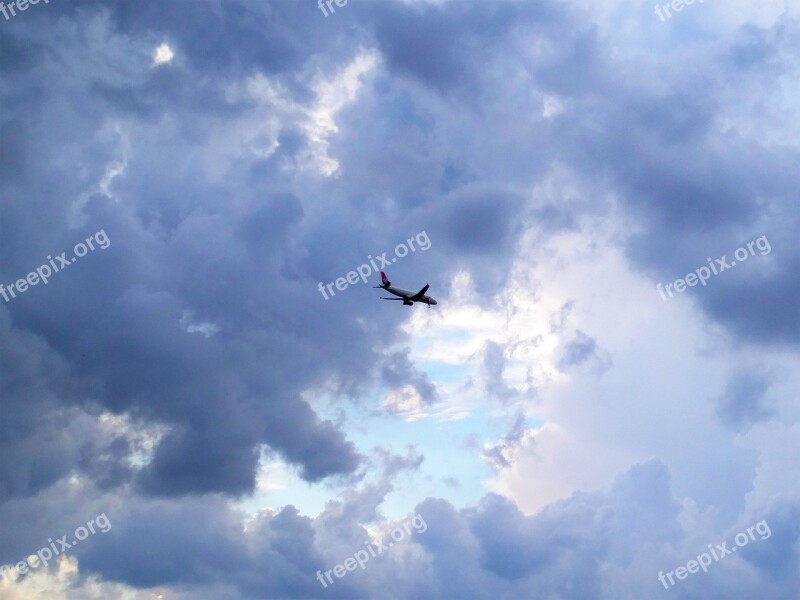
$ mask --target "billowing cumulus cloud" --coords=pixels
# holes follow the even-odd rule
[[[0,599],[55,598],[576,598],[793,598],[797,588],[796,398],[800,275],[797,270],[798,10],[784,2],[687,5],[667,21],[632,2],[351,0],[326,16],[313,1],[202,0],[139,1],[75,0],[34,4],[0,20],[0,564],[15,564],[96,515],[107,513],[114,527],[86,539],[48,567],[0,580]],[[772,532],[666,591],[657,577],[763,520]],[[376,285],[381,267],[399,287],[429,284],[439,304],[431,309],[379,301]],[[332,580],[317,577],[367,548],[393,541],[384,553]],[[385,253],[390,262],[328,296],[318,290]],[[425,231],[431,246],[391,261],[396,244]],[[80,247],[102,231],[109,243],[82,254]],[[413,514],[427,525],[393,538]],[[693,284],[690,275],[713,267],[714,273]]]

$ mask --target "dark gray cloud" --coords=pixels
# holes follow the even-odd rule
[[[430,597],[443,598],[452,592],[471,598],[512,597],[516,594],[527,595],[532,588],[541,594],[552,594],[567,598],[604,598],[603,565],[630,560],[617,555],[617,543],[659,544],[674,541],[681,536],[676,519],[680,508],[669,493],[668,475],[663,465],[652,462],[634,468],[620,479],[607,494],[576,494],[567,500],[554,504],[536,516],[524,516],[513,503],[498,495],[488,495],[476,507],[459,511],[444,501],[428,499],[416,509],[431,524],[430,531],[418,539],[432,556],[437,575],[437,592]],[[654,516],[664,525],[655,530],[649,527]],[[582,574],[579,578],[561,576],[568,572]],[[618,536],[628,538],[623,543]]]
[[[307,482],[360,476],[366,460],[337,424],[320,418],[303,393],[327,385],[343,398],[360,400],[379,372],[387,385],[411,384],[428,403],[437,399],[436,386],[401,352],[388,358],[373,350],[376,341],[399,338],[388,306],[374,307],[372,289],[354,287],[326,302],[315,289],[424,228],[434,244],[430,253],[415,253],[393,271],[394,280],[422,278],[441,288],[456,269],[471,271],[480,302],[488,302],[507,280],[517,244],[529,224],[549,234],[577,227],[582,215],[607,209],[589,200],[529,207],[530,192],[555,161],[598,194],[609,192],[638,226],[624,244],[632,264],[661,281],[670,281],[766,232],[775,251],[692,290],[702,310],[739,340],[797,346],[800,318],[796,232],[797,150],[723,125],[744,89],[777,92],[797,59],[798,25],[787,19],[770,29],[748,27],[691,55],[691,69],[669,70],[666,60],[634,65],[590,24],[555,2],[353,3],[326,20],[312,2],[214,1],[139,2],[75,0],[41,5],[3,24],[0,34],[0,282],[9,283],[103,227],[113,244],[0,308],[0,499],[2,560],[17,560],[64,526],[112,507],[113,532],[76,550],[85,572],[133,585],[232,590],[242,598],[314,597],[321,591],[313,576],[361,548],[397,475],[420,466],[421,453],[381,454],[372,464],[383,476],[331,502],[317,519],[302,516],[292,505],[261,514],[246,534],[226,500],[252,492],[259,453],[263,448],[289,462]],[[530,517],[502,496],[490,495],[470,509],[429,497],[416,507],[431,526],[401,552],[327,591],[330,597],[409,597],[520,598],[532,593],[561,598],[624,598],[628,590],[607,573],[649,588],[658,569],[687,558],[664,465],[653,461],[632,469],[606,493],[579,493]],[[775,540],[743,552],[753,576],[727,584],[724,569],[675,591],[675,598],[753,598],[765,589],[777,600],[797,590],[795,508],[788,504],[773,509]],[[307,131],[319,77],[333,77],[364,48],[375,48],[382,62],[360,96],[339,112],[326,150],[342,166],[337,178],[298,168],[318,148]],[[734,377],[718,404],[722,422],[741,430],[771,414],[765,398],[769,382],[756,372]],[[136,433],[161,426],[165,433],[145,467],[131,461],[143,448],[130,432],[102,426],[99,413],[125,416]],[[486,346],[485,367],[493,393],[505,398],[502,346]],[[581,332],[567,346],[563,367],[585,362],[597,345]],[[530,109],[548,95],[557,96],[566,110],[550,119]],[[496,460],[525,433],[519,417],[493,452]],[[172,64],[153,69],[152,51],[165,41],[176,51]],[[87,497],[69,495],[71,476],[83,482]],[[571,305],[553,327],[563,329]]]
[[[737,54],[754,34],[752,30],[741,32],[742,38],[726,41],[722,59],[717,51],[703,52],[693,73],[665,88],[657,88],[652,80],[626,81],[620,96],[593,112],[585,134],[577,134],[587,148],[602,147],[602,152],[572,154],[585,168],[594,163],[599,172],[611,173],[612,183],[625,207],[645,228],[631,235],[626,249],[630,259],[658,280],[671,282],[705,264],[707,257],[731,256],[735,248],[766,233],[774,247],[782,249],[772,257],[772,265],[755,259],[691,292],[708,316],[726,326],[743,339],[764,343],[797,344],[797,307],[783,300],[798,291],[797,255],[784,241],[797,220],[792,207],[797,187],[797,173],[787,161],[796,160],[796,151],[764,143],[758,136],[718,135],[720,107],[734,100],[753,75],[751,67],[728,56]],[[757,83],[764,89],[778,89],[782,70],[797,52],[796,23],[788,22],[755,34],[768,49],[762,48],[763,56],[775,56]],[[574,100],[587,108],[596,105],[585,90]],[[600,142],[596,135],[598,127],[605,132]],[[724,80],[718,78],[720,70],[726,73]]]
[[[337,367],[312,358],[345,334],[328,330],[336,321],[320,319],[317,327],[299,315],[320,311],[298,309],[304,296],[312,307],[318,300],[305,291],[302,246],[288,239],[303,217],[302,201],[282,184],[250,185],[246,170],[230,184],[210,184],[199,163],[181,159],[189,148],[208,142],[209,131],[252,107],[225,101],[222,81],[202,82],[199,71],[217,66],[245,74],[255,66],[273,72],[296,64],[297,54],[264,47],[255,54],[231,40],[255,36],[270,19],[298,21],[282,9],[267,19],[260,7],[253,23],[253,3],[169,6],[146,6],[132,12],[126,5],[84,2],[51,10],[97,26],[82,41],[63,31],[59,49],[109,45],[114,48],[95,69],[78,59],[69,74],[59,73],[45,56],[45,40],[27,47],[31,69],[18,87],[2,86],[3,97],[28,95],[28,102],[14,107],[14,119],[6,122],[2,146],[14,177],[3,178],[11,201],[0,209],[6,230],[1,273],[4,283],[30,272],[47,255],[70,247],[87,233],[104,227],[113,243],[107,251],[90,255],[54,280],[5,306],[15,326],[36,336],[83,393],[60,394],[56,402],[67,408],[89,404],[132,414],[169,427],[152,463],[136,479],[150,493],[181,494],[196,491],[243,492],[252,489],[259,444],[266,443],[299,468],[301,475],[311,481],[355,470],[360,460],[355,448],[333,424],[321,421],[298,394],[307,383]],[[85,452],[57,452],[36,471],[46,483],[68,471],[72,461],[109,482],[124,480],[125,449],[119,442],[97,459]],[[80,188],[105,177],[111,160],[124,161],[124,173],[114,182],[114,199],[99,190],[82,207],[84,226],[68,227]],[[148,54],[161,39],[152,31],[167,31],[179,58],[169,68],[152,70]],[[211,324],[220,332],[210,338],[182,330],[179,324],[186,313]],[[164,117],[177,122],[176,132],[162,145],[148,135],[148,128]],[[143,127],[137,133],[106,130],[103,121],[116,118]],[[21,19],[10,39],[38,38]],[[56,218],[46,224],[22,208],[24,203]],[[196,51],[213,30],[220,49]],[[228,206],[220,202],[223,197],[242,199]],[[117,51],[126,43],[132,47],[129,56]],[[146,44],[131,41],[141,35]]]
[[[428,87],[445,93],[455,89],[466,94],[467,88],[477,84],[479,67],[468,57],[495,50],[498,40],[511,33],[518,22],[532,18],[519,4],[504,2],[490,4],[480,3],[425,4],[409,5],[393,2],[372,4],[375,38],[391,72],[413,78]],[[548,3],[536,10],[540,19],[548,13]]]
[[[387,450],[382,448],[377,449],[378,454],[383,463],[383,476],[387,478],[392,479],[399,473],[406,470],[413,471],[417,471],[425,459],[424,455],[416,449],[413,445],[409,445],[405,456],[393,454]]]
[[[430,405],[435,403],[438,399],[438,393],[436,387],[425,373],[419,371],[410,360],[409,356],[410,350],[406,349],[392,353],[386,358],[381,368],[381,376],[384,383],[393,388],[399,388],[405,386],[412,386],[416,391],[424,403]]]
[[[564,370],[573,366],[579,366],[596,354],[597,345],[595,340],[581,331],[576,330],[574,338],[567,344],[563,355],[558,364],[559,369]]]
[[[483,367],[486,374],[486,390],[491,398],[506,402],[515,397],[517,395],[517,391],[508,386],[503,376],[506,364],[505,353],[505,346],[490,340],[485,343],[483,362]]]
[[[768,375],[757,371],[746,370],[735,374],[730,378],[722,395],[717,401],[717,414],[724,425],[738,431],[743,430],[757,422],[767,419],[777,414],[764,398],[771,385],[771,381]]]
[[[706,549],[680,523],[681,505],[670,491],[670,475],[662,462],[652,460],[632,467],[603,492],[580,492],[548,506],[535,515],[524,515],[513,502],[497,494],[488,494],[475,505],[459,509],[444,499],[426,498],[412,510],[425,520],[425,531],[416,531],[366,566],[338,582],[324,594],[339,598],[374,598],[391,585],[394,597],[463,598],[523,597],[532,589],[566,598],[626,597],[629,589],[658,590],[657,572],[685,562]],[[263,511],[243,525],[244,517],[218,496],[182,499],[180,503],[135,497],[121,504],[108,495],[97,494],[78,511],[64,502],[66,489],[57,489],[30,502],[7,503],[0,507],[0,517],[14,518],[25,534],[0,560],[12,560],[36,548],[41,540],[74,527],[104,511],[113,527],[107,534],[96,534],[72,550],[84,574],[99,573],[104,579],[139,587],[170,585],[184,590],[225,588],[232,599],[321,597],[315,572],[327,570],[362,548],[370,538],[365,526],[380,520],[377,510],[391,490],[390,479],[349,491],[341,500],[330,502],[317,518],[304,517],[291,505],[277,511]],[[734,565],[737,558],[749,564],[746,578],[738,574],[732,597],[741,600],[764,588],[781,600],[790,598],[781,584],[798,580],[793,551],[799,533],[792,520],[798,508],[787,500],[716,533],[710,533],[709,543],[729,538],[760,520],[767,520],[772,536],[743,548],[740,556],[725,559]],[[708,588],[726,590],[731,574],[721,562],[702,579],[694,578],[673,590],[677,598],[692,600]],[[23,523],[44,509],[50,514],[49,523],[32,531]],[[386,542],[394,523],[387,523],[382,537]]]
[[[509,467],[514,463],[511,457],[523,439],[527,429],[527,425],[524,412],[517,411],[512,424],[508,432],[504,435],[499,443],[484,450],[483,455],[489,462],[494,469],[501,469]]]

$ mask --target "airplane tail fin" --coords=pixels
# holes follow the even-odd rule
[[[385,273],[386,272],[381,271],[382,286],[387,287],[391,285],[390,281]]]

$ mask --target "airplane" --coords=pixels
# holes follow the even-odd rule
[[[391,298],[381,297],[381,299],[388,300],[403,301],[403,305],[411,306],[416,302],[427,304],[429,308],[433,305],[437,305],[437,301],[425,294],[429,287],[428,283],[417,293],[391,286],[391,283],[385,273],[381,271],[382,284],[379,286],[372,286],[376,289],[382,289],[398,297],[399,298]]]

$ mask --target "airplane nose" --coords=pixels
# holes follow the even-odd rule
[[[431,302],[431,304],[436,305],[439,303],[437,301],[432,299]]]

